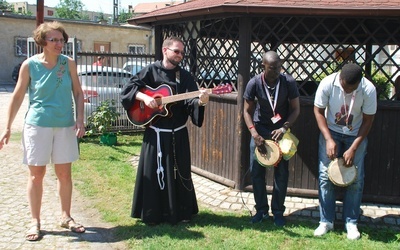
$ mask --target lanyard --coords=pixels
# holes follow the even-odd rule
[[[275,117],[275,113],[276,105],[278,100],[278,96],[280,84],[280,80],[278,80],[278,82],[276,86],[275,96],[272,102],[269,91],[267,87],[267,83],[265,81],[264,77],[264,73],[262,73],[262,76],[261,76],[264,87],[266,91],[268,100],[272,109],[274,115]]]
[[[352,95],[351,100],[349,105],[349,109],[347,112],[346,97],[344,89],[343,91],[343,96],[344,106],[346,117],[346,126],[348,126],[348,122],[351,112],[352,109],[354,104],[355,98],[355,94],[356,90],[355,90],[351,93]]]

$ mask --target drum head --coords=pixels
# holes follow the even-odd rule
[[[255,155],[258,162],[261,166],[268,167],[273,167],[277,166],[280,161],[282,157],[282,154],[278,144],[275,142],[271,140],[265,140],[267,151],[267,153],[263,155],[258,151],[257,146],[255,150]]]
[[[350,167],[346,167],[344,163],[344,159],[342,158],[335,158],[330,164],[328,168],[328,176],[329,178],[332,182],[333,183],[338,186],[345,187],[351,184],[355,181],[357,174],[357,169],[354,165]]]

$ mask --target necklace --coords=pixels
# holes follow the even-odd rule
[[[271,87],[267,84],[265,84],[267,88],[272,102],[274,102],[275,92],[276,88],[276,84],[274,87]]]
[[[274,102],[275,90],[275,88],[273,88],[273,89],[270,93],[270,97],[272,102]]]
[[[276,101],[275,98],[278,99],[277,97],[278,97],[277,95],[279,91],[279,87],[280,83],[279,77],[276,81],[274,85],[274,87],[270,87],[267,82],[267,79],[265,79],[264,74],[263,72],[262,74],[262,80],[268,99],[273,110],[274,112],[276,103],[274,102]]]
[[[267,88],[272,102],[274,102],[274,97],[275,93],[276,85],[273,87],[269,86],[265,81],[265,85]]]
[[[270,87],[267,83],[266,85],[269,90],[270,90],[274,91],[276,87],[276,84],[274,87]]]

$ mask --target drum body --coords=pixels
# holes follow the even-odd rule
[[[255,152],[256,159],[261,166],[266,167],[275,167],[278,165],[282,158],[282,153],[279,146],[275,141],[269,140],[265,140],[265,144],[267,149],[267,153],[265,154],[261,154],[256,147]]]
[[[357,174],[357,168],[353,165],[349,167],[345,166],[343,158],[336,158],[329,164],[328,171],[328,176],[332,183],[338,186],[343,187],[349,186],[351,184],[356,180]]]

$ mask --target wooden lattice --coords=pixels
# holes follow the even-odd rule
[[[297,80],[301,96],[313,96],[320,80],[326,75],[339,70],[346,62],[355,62],[362,66],[365,76],[376,84],[380,99],[391,99],[393,94],[391,90],[396,76],[400,74],[399,68],[400,18],[368,18],[317,17],[301,16],[290,17],[280,16],[254,16],[249,19],[251,30],[240,30],[239,19],[235,17],[220,19],[189,21],[185,23],[163,25],[163,36],[176,35],[183,37],[186,43],[187,55],[182,63],[190,70],[197,80],[200,87],[212,87],[222,82],[229,82],[233,84],[236,91],[237,74],[240,72],[238,54],[240,50],[248,50],[250,55],[247,59],[250,66],[250,78],[263,70],[261,60],[264,52],[268,50],[276,50],[284,61],[283,69]],[[247,35],[251,42],[249,46],[241,46],[239,42],[239,35]]]

